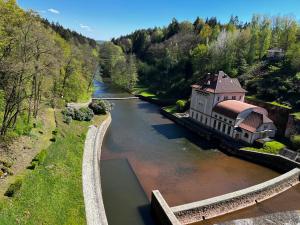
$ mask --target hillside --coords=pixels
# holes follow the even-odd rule
[[[129,57],[134,58],[140,85],[150,88],[156,94],[179,98],[188,98],[190,91],[190,85],[202,79],[208,73],[215,73],[222,70],[232,77],[238,77],[250,93],[247,94],[263,100],[291,106],[296,110],[300,108],[299,96],[300,92],[299,84],[300,80],[300,32],[299,25],[293,17],[271,17],[255,15],[250,23],[241,23],[237,17],[232,17],[228,23],[222,24],[214,17],[205,20],[198,18],[192,23],[188,21],[179,22],[175,19],[166,27],[137,30],[131,34],[112,39],[112,43],[103,46],[102,65],[104,75],[114,77],[116,68],[123,68],[120,58]],[[268,57],[268,49],[282,49],[284,56],[283,58]],[[120,76],[126,80],[126,76]],[[121,79],[116,76],[115,80]]]

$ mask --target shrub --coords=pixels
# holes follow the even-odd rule
[[[80,121],[90,121],[93,117],[94,115],[93,110],[89,109],[91,108],[86,108],[74,109],[69,107],[62,111],[63,117],[64,122],[68,124],[72,121],[72,119]]]
[[[106,114],[111,111],[111,105],[108,101],[102,100],[97,100],[89,104],[89,108],[93,110],[94,114],[98,115],[103,114],[103,115]]]
[[[178,100],[176,103],[177,110],[180,112],[184,112],[186,109],[187,101],[185,100]]]
[[[70,124],[72,121],[72,117],[64,115],[63,116],[63,122],[67,124]]]
[[[293,135],[291,138],[292,143],[294,148],[296,149],[300,149],[300,135]]]
[[[44,161],[47,155],[47,151],[45,150],[43,150],[37,154],[33,159],[30,166],[26,167],[29,169],[34,169],[39,165],[43,164]]]
[[[56,142],[56,138],[54,137],[53,137],[49,139],[51,142]]]
[[[72,107],[69,107],[65,108],[62,112],[62,113],[64,116],[74,118],[75,114],[75,109],[71,108]]]
[[[8,197],[12,197],[17,193],[15,192],[19,191],[22,185],[22,180],[20,179],[18,179],[14,182],[16,183],[11,184],[7,190],[4,195]]]
[[[271,153],[278,154],[279,152],[280,151],[286,147],[285,145],[279,142],[275,141],[269,141],[271,142],[266,142],[263,147],[267,151]]]

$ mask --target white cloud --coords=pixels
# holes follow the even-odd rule
[[[84,29],[88,31],[92,31],[91,27],[90,27],[86,25],[80,24],[80,28]]]
[[[55,14],[59,14],[61,13],[57,10],[52,8],[49,8],[48,11]]]

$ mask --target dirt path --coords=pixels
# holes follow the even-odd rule
[[[52,132],[56,127],[54,115],[54,109],[50,108],[42,108],[40,115],[39,120],[41,124],[34,128],[29,136],[22,136],[17,139],[11,144],[7,150],[0,149],[0,158],[8,160],[13,162],[11,169],[14,175],[5,178],[0,180],[0,199],[7,189],[10,184],[15,180],[17,176],[21,175],[26,172],[27,167],[35,156],[38,153],[42,150],[48,148],[51,143],[50,139],[52,138]]]

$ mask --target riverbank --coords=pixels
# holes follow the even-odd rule
[[[20,178],[21,182],[20,189],[15,192],[14,197],[3,199],[0,203],[0,223],[5,224],[86,224],[83,194],[82,191],[82,158],[85,139],[88,128],[91,124],[100,124],[105,118],[105,116],[95,116],[91,122],[84,122],[74,121],[69,125],[63,123],[62,114],[58,111],[56,115],[57,128],[53,139],[53,143],[45,150],[46,154],[45,158],[41,164],[36,167],[33,171],[27,170],[25,175]]]
[[[2,172],[9,169],[9,173],[7,176],[3,176],[0,180],[0,199],[4,198],[4,194],[8,188],[10,184],[15,182],[20,176],[24,176],[26,173],[26,168],[32,160],[40,151],[49,147],[51,143],[51,139],[56,128],[55,117],[55,110],[51,108],[44,103],[41,107],[40,112],[38,118],[33,121],[35,125],[30,131],[27,135],[22,135],[18,137],[13,138],[5,143],[5,145],[0,146],[0,168],[3,170],[0,170],[0,178]]]
[[[300,168],[300,163],[292,160],[282,155],[253,151],[246,150],[241,148],[245,147],[244,143],[238,142],[218,133],[213,130],[194,123],[187,118],[183,117],[176,116],[176,114],[171,113],[163,109],[160,109],[161,114],[178,124],[195,133],[199,136],[209,141],[213,141],[214,143],[218,143],[220,150],[227,154],[265,166],[272,169],[282,173],[287,172],[295,168]]]
[[[83,192],[84,196],[85,208],[87,223],[89,225],[106,225],[108,224],[104,207],[103,199],[102,194],[102,187],[101,182],[100,165],[101,151],[103,139],[108,128],[111,122],[111,117],[109,114],[104,121],[99,124],[98,128],[95,126],[90,126],[85,142],[83,158],[82,169]]]

